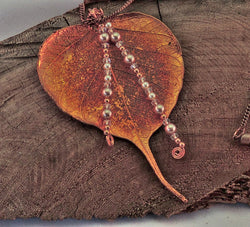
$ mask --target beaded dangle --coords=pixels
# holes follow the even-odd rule
[[[124,62],[130,65],[130,69],[135,73],[138,78],[138,82],[141,86],[153,106],[155,113],[159,115],[162,120],[162,124],[164,128],[166,133],[178,146],[172,150],[172,154],[173,158],[177,159],[181,159],[185,154],[185,143],[181,141],[181,140],[176,132],[177,128],[174,124],[169,121],[171,120],[165,116],[164,111],[164,106],[158,102],[156,98],[156,94],[154,93],[152,88],[145,78],[140,72],[136,63],[135,62],[135,57],[129,53],[129,50],[124,47],[124,43],[121,40],[121,35],[112,28],[111,21],[104,24],[100,24],[98,30],[100,34],[99,37],[99,41],[101,42],[103,49],[103,53],[104,83],[103,96],[104,94],[104,109],[102,113],[103,118],[104,132],[105,137],[106,135],[106,140],[109,146],[114,146],[114,139],[110,132],[111,123],[110,119],[112,115],[110,102],[109,98],[112,94],[111,84],[112,78],[111,60],[108,53],[109,43],[107,43],[111,40],[121,52],[121,54],[124,58]]]

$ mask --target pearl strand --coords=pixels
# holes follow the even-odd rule
[[[112,94],[111,84],[112,78],[111,64],[111,60],[109,57],[109,50],[108,52],[109,45],[108,40],[109,42],[109,35],[110,34],[106,33],[107,29],[102,23],[100,26],[99,24],[99,32],[101,33],[99,36],[99,40],[102,44],[104,57],[103,55],[103,67],[105,75],[104,76],[104,88],[102,93],[105,98],[104,101],[103,110],[102,115],[104,119],[103,121],[104,131],[104,135],[106,136],[106,140],[109,146],[113,146],[114,144],[114,139],[110,132],[111,125],[111,121],[110,119],[112,115],[111,108],[111,106],[109,98]]]
[[[154,107],[154,111],[161,116],[163,127],[164,125],[165,131],[168,134],[172,140],[174,140],[178,147],[175,147],[172,151],[172,155],[175,159],[179,159],[183,157],[185,154],[185,143],[181,141],[181,140],[176,132],[176,126],[172,123],[171,123],[169,117],[168,119],[164,113],[165,108],[164,108],[163,104],[158,103],[158,100],[156,99],[156,95],[153,91],[153,90],[150,86],[149,82],[147,82],[145,77],[141,74],[135,62],[135,57],[131,54],[129,52],[124,46],[122,41],[121,40],[121,35],[112,28],[112,24],[108,21],[105,25],[106,31],[105,29],[107,35],[109,34],[111,41],[115,43],[116,47],[121,51],[121,54],[124,58],[124,62],[130,65],[130,69],[134,72],[139,79],[138,82],[146,93],[147,97],[151,102],[151,103]]]

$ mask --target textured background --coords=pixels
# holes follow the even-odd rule
[[[76,7],[81,2],[77,1],[65,1],[59,0],[51,2],[49,1],[35,1],[37,2],[20,0],[18,1],[2,1],[0,3],[0,20],[1,34],[0,41],[8,37],[16,34],[44,20],[48,19],[53,16],[61,14],[66,11]],[[214,209],[221,211],[219,215],[217,212],[209,211],[210,212],[203,211],[196,214],[192,214],[193,218],[195,217],[196,223],[192,221],[193,226],[197,225],[201,226],[203,224],[207,226],[207,223],[210,224],[216,220],[217,226],[222,225],[218,221],[226,223],[230,220],[233,227],[234,222],[241,223],[243,227],[245,222],[246,223],[250,221],[246,215],[249,210],[246,206],[235,206],[234,208],[230,207],[224,208],[224,205],[221,205]],[[159,226],[164,222],[168,223],[168,226],[175,226],[178,221],[181,227],[182,223],[189,220],[191,216],[184,214],[186,215],[179,215],[182,217],[177,221],[177,217],[172,218],[173,222],[159,218],[158,220],[150,219],[146,218],[145,226],[150,221],[158,222]],[[7,221],[8,222],[1,222],[0,224],[5,225],[11,223]],[[208,219],[207,215],[212,215]],[[79,225],[79,221],[74,222]],[[100,221],[95,224],[100,225]],[[240,208],[241,212],[237,212]],[[63,222],[67,224],[67,220]],[[27,221],[28,224],[32,221]],[[85,225],[88,223],[84,221]],[[93,221],[90,222],[93,224]]]

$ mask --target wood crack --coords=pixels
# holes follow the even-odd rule
[[[0,108],[4,107],[5,104],[13,98],[14,98],[16,94],[13,94],[9,96],[2,101],[2,103],[0,103]]]

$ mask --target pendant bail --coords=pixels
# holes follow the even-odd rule
[[[101,9],[95,8],[91,9],[88,9],[88,13],[89,11],[88,15],[86,19],[86,23],[90,26],[94,25],[98,25],[104,18],[104,14],[102,9],[100,8]]]
[[[233,135],[233,139],[235,140],[240,139],[240,138],[245,132],[245,128],[239,127],[235,132]]]

